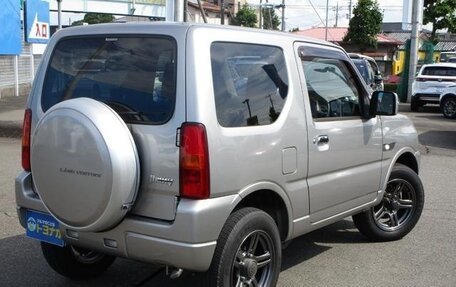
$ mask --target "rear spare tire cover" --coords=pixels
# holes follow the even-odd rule
[[[108,229],[120,221],[125,215],[133,203],[138,189],[140,172],[138,153],[132,136],[128,128],[119,115],[106,105],[100,102],[87,98],[78,98],[61,102],[50,108],[44,115],[38,123],[32,138],[31,155],[31,165],[34,184],[40,197],[51,214],[61,223],[76,231],[98,231]]]

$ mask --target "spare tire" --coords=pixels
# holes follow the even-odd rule
[[[140,170],[138,154],[134,140],[127,126],[117,113],[105,104],[89,98],[78,98],[61,102],[50,108],[39,121],[36,127],[32,138],[31,155],[31,167],[33,179],[36,190],[49,212],[61,223],[76,231],[99,231],[107,229],[118,223],[125,215],[133,204],[138,190]]]

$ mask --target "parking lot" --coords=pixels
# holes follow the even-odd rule
[[[456,286],[456,189],[456,121],[445,119],[436,107],[425,107],[420,113],[410,113],[408,105],[401,105],[401,112],[409,116],[414,122],[419,134],[422,155],[420,175],[424,184],[426,196],[425,207],[421,219],[413,231],[400,241],[385,243],[369,243],[355,228],[350,218],[303,236],[293,241],[283,253],[282,270],[279,280],[278,286]],[[99,278],[84,282],[71,282],[53,272],[42,257],[38,242],[25,237],[23,228],[19,225],[15,211],[13,184],[14,177],[20,168],[20,139],[0,138],[0,269],[0,286],[203,286],[201,282],[202,275],[184,271],[182,277],[172,280],[167,277],[164,268],[119,258],[109,270]]]

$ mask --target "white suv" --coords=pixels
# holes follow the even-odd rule
[[[422,106],[428,103],[435,104],[439,104],[439,98],[441,93],[447,86],[456,82],[456,63],[440,63],[438,64],[431,64],[423,65],[418,74],[413,84],[412,89],[411,110],[415,112]]]

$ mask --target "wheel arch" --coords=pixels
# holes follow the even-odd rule
[[[414,154],[412,152],[408,151],[402,153],[396,160],[393,165],[400,164],[407,166],[417,173],[418,175],[419,173],[419,166],[418,161]]]
[[[443,95],[442,95],[440,99],[440,104],[441,104],[443,100],[449,97],[455,97],[456,99],[456,94],[452,93],[448,93]]]
[[[276,185],[271,183],[265,183],[261,184],[257,184],[245,190],[240,193],[241,199],[233,210],[232,213],[242,208],[249,207],[257,208],[264,211],[272,217],[277,225],[279,230],[281,240],[284,241],[289,240],[293,230],[292,225],[293,221],[291,215],[291,204],[289,199],[285,192]]]
[[[382,187],[382,191],[386,189],[387,182],[395,165],[400,164],[404,165],[410,168],[417,174],[419,174],[419,164],[420,152],[415,150],[410,147],[405,147],[398,151],[391,161],[389,166],[385,177],[383,177]],[[379,198],[383,196],[382,192]]]

